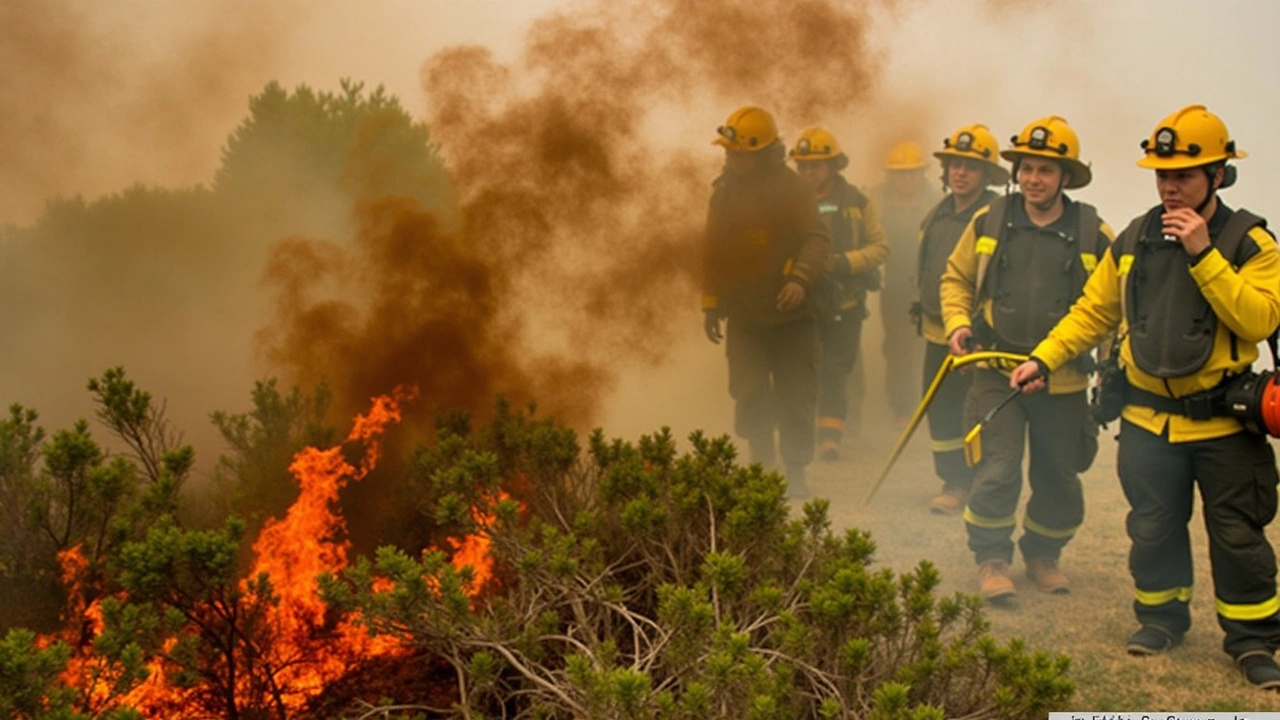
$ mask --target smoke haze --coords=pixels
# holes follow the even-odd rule
[[[124,364],[141,385],[168,399],[171,417],[196,438],[213,408],[240,410],[254,376],[334,381],[344,410],[405,380],[421,383],[423,403],[482,409],[497,390],[530,399],[581,427],[601,422],[609,433],[630,436],[668,423],[680,434],[696,427],[726,433],[731,415],[722,352],[702,340],[696,300],[696,242],[720,151],[708,145],[716,126],[739,104],[756,103],[774,110],[788,142],[811,123],[832,127],[851,156],[850,178],[864,186],[878,181],[884,149],[905,135],[931,149],[958,125],[984,121],[1002,141],[1031,119],[1059,113],[1077,128],[1096,182],[1078,193],[1116,226],[1155,201],[1149,175],[1133,167],[1137,143],[1160,117],[1189,102],[1203,102],[1223,116],[1249,156],[1227,201],[1267,214],[1276,191],[1280,141],[1270,130],[1269,70],[1280,66],[1280,52],[1264,33],[1280,19],[1280,10],[1265,2],[1222,2],[1212,11],[1235,30],[1228,50],[1203,52],[1204,5],[1187,3],[950,3],[940,0],[892,3],[801,2],[515,3],[381,2],[356,6],[295,3],[84,4],[60,0],[13,0],[0,5],[1,141],[6,161],[0,176],[0,225],[32,223],[47,197],[82,194],[90,198],[139,182],[170,187],[209,182],[227,134],[246,113],[246,99],[270,80],[329,89],[343,76],[385,85],[426,122],[455,176],[459,205],[456,217],[438,217],[400,198],[354,195],[344,231],[321,236],[301,227],[267,252],[229,258],[265,283],[241,289],[193,287],[158,302],[154,324],[220,317],[216,340],[186,345],[159,331],[140,339],[84,330],[83,312],[133,290],[99,282],[45,289],[36,276],[23,288],[35,305],[54,292],[65,311],[5,321],[24,342],[0,377],[6,397],[39,408],[54,427],[89,413],[82,383],[109,365]],[[141,258],[105,254],[94,263],[137,264]],[[868,345],[868,374],[874,379],[881,363]]]

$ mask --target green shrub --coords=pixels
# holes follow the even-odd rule
[[[1029,652],[1018,640],[1003,646],[992,640],[976,596],[936,597],[939,574],[927,561],[902,576],[873,566],[875,544],[861,531],[832,532],[824,499],[807,503],[798,519],[789,516],[784,479],[757,466],[741,467],[729,439],[693,434],[684,453],[665,429],[634,444],[591,435],[584,453],[570,431],[500,403],[494,423],[475,432],[465,417],[441,422],[437,444],[419,449],[413,468],[427,522],[457,534],[477,532],[489,515],[495,578],[477,589],[473,572],[454,568],[443,551],[431,550],[416,557],[390,546],[322,583],[328,601],[341,609],[359,609],[371,629],[400,636],[430,657],[443,657],[455,667],[458,717],[620,718],[939,718],[948,717],[1025,718],[1061,705],[1074,691],[1066,657]],[[394,581],[393,590],[373,590],[378,578]]]

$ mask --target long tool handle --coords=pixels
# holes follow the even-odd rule
[[[862,504],[869,504],[883,482],[925,415],[928,407],[948,373],[971,363],[994,360],[1001,360],[1019,363],[1026,361],[1029,356],[1018,354],[995,351],[980,351],[961,356],[948,355],[931,382],[915,412],[895,444],[880,474],[870,488]]]

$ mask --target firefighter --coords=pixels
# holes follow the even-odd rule
[[[942,149],[932,154],[941,162],[943,185],[950,193],[925,214],[918,226],[918,247],[914,271],[919,296],[911,310],[918,331],[925,339],[923,375],[923,388],[929,386],[949,352],[942,316],[940,285],[947,260],[974,214],[997,197],[987,186],[1004,186],[1011,176],[1000,163],[998,142],[985,125],[977,124],[960,128],[943,141]],[[966,463],[963,448],[964,427],[963,410],[971,375],[954,373],[944,381],[928,408],[927,415],[936,475],[944,482],[941,491],[930,500],[929,509],[936,514],[955,515],[963,510],[972,484],[972,472]]]
[[[816,412],[818,339],[810,294],[830,254],[830,235],[819,215],[812,189],[786,165],[785,151],[772,116],[760,107],[746,106],[732,112],[713,143],[724,147],[726,159],[722,174],[716,179],[709,206],[704,257],[704,333],[712,343],[726,340],[730,393],[735,402],[735,430],[748,444],[752,461],[775,467],[775,427],[778,431],[781,454],[790,497],[806,497],[805,469],[815,455],[814,419]]]
[[[1126,524],[1131,543],[1129,566],[1137,591],[1133,606],[1140,627],[1127,641],[1130,655],[1154,655],[1178,646],[1189,628],[1193,577],[1188,523],[1192,515],[1196,481],[1202,498],[1219,625],[1225,633],[1224,650],[1236,660],[1250,684],[1273,690],[1280,689],[1280,671],[1271,653],[1280,645],[1275,555],[1264,530],[1276,513],[1278,479],[1274,453],[1264,435],[1246,431],[1239,421],[1226,415],[1225,388],[1246,374],[1258,356],[1257,343],[1273,335],[1280,321],[1280,254],[1261,217],[1225,206],[1217,191],[1233,184],[1236,169],[1227,161],[1243,157],[1220,119],[1200,105],[1187,106],[1164,119],[1141,145],[1144,155],[1136,164],[1154,171],[1160,203],[1132,221],[1100,263],[1081,300],[1011,376],[1014,383],[1033,375],[1039,369],[1056,370],[1118,328],[1120,338],[1116,384],[1106,383],[1097,400],[1115,399],[1112,413],[1099,419],[1121,418],[1117,471],[1131,509]],[[1036,391],[1041,383],[1033,381],[1024,390]]]
[[[827,263],[830,301],[819,303],[818,331],[820,340],[819,389],[817,412],[818,453],[826,461],[837,461],[840,456],[840,446],[849,409],[847,390],[849,376],[858,355],[862,325],[865,318],[867,293],[880,287],[880,268],[889,254],[888,244],[874,204],[858,189],[847,181],[840,172],[849,162],[833,134],[826,129],[814,127],[804,130],[790,154],[799,174],[817,194],[819,210],[830,233],[832,248]]]
[[[914,265],[921,221],[939,198],[939,193],[925,176],[926,162],[922,148],[915,141],[905,140],[892,145],[886,157],[884,181],[869,191],[872,204],[879,209],[892,258],[884,267],[882,288],[879,293],[879,314],[883,330],[882,352],[885,359],[886,374],[885,382],[889,405],[895,426],[905,426],[920,399],[918,377],[922,364],[923,348],[913,330],[910,311],[915,298]],[[865,368],[860,359],[855,365],[851,384],[850,421],[860,416],[865,384]]]
[[[1063,191],[1085,187],[1091,181],[1091,169],[1080,160],[1078,135],[1061,117],[1051,116],[1029,123],[1000,156],[1011,162],[1019,191],[996,199],[975,213],[950,256],[941,283],[941,302],[950,351],[960,357],[975,347],[1025,354],[1030,352],[1072,305],[1113,236],[1093,206],[1071,200]],[[1013,559],[1024,447],[1029,444],[1029,495],[1018,545],[1026,564],[1026,574],[1041,591],[1057,594],[1069,592],[1069,580],[1059,567],[1059,556],[1083,520],[1083,493],[1078,473],[1087,468],[1096,452],[1096,427],[1089,418],[1086,394],[1089,367],[1076,363],[1060,366],[1048,381],[1049,394],[1022,397],[984,424],[982,435],[983,459],[975,466],[973,485],[964,512],[969,544],[979,566],[980,593],[991,602],[1004,602],[1017,593],[1008,569]],[[965,424],[971,426],[1008,394],[1007,369],[990,367],[974,370],[964,408]]]

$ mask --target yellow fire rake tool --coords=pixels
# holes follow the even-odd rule
[[[993,419],[998,412],[1023,392],[1021,386],[1011,390],[999,403],[986,413],[972,429],[965,435],[963,443],[964,455],[966,463],[969,467],[974,467],[981,461],[982,455],[981,433],[984,426]]]
[[[986,361],[1003,361],[1018,364],[1027,360],[1028,356],[1019,354],[995,351],[980,351],[961,356],[947,355],[903,432],[896,442],[882,471],[870,488],[864,500],[864,505],[869,503],[883,482],[925,415],[928,407],[934,398],[948,373],[969,364]]]

